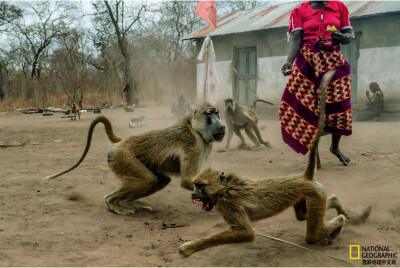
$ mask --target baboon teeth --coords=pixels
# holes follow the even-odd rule
[[[192,202],[195,203],[202,201],[199,199],[192,199]]]

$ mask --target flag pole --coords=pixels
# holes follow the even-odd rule
[[[206,47],[205,62],[205,70],[204,78],[203,93],[203,103],[207,103],[208,101],[208,81],[208,70],[209,52],[209,43],[211,42],[208,42]],[[210,34],[208,34],[206,38],[209,37],[210,37]],[[205,42],[206,39],[203,41]]]

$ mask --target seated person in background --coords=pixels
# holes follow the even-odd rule
[[[174,102],[171,108],[171,112],[177,117],[180,118],[187,114],[188,110],[190,107],[190,106],[189,102],[186,101],[183,95],[184,94],[179,94],[177,101]]]
[[[368,98],[367,106],[366,110],[361,111],[357,116],[358,121],[366,121],[371,119],[375,119],[375,120],[380,117],[384,106],[384,98],[383,93],[380,88],[378,84],[379,83],[373,82],[369,86],[371,91],[373,94],[371,98],[368,89],[366,92],[367,100]]]

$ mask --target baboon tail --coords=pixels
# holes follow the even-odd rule
[[[253,110],[256,111],[256,108],[257,102],[261,102],[266,103],[271,105],[275,105],[273,103],[262,99],[259,99],[256,97],[253,103]]]
[[[313,180],[316,168],[316,157],[318,145],[321,135],[322,135],[325,121],[325,100],[327,84],[332,80],[334,73],[335,75],[335,70],[331,70],[325,73],[320,84],[320,114],[318,122],[318,128],[315,136],[310,148],[309,158],[309,162],[307,167],[305,171],[305,178],[309,180]]]
[[[82,155],[78,162],[76,163],[71,167],[67,169],[49,176],[45,177],[45,179],[52,179],[62,175],[71,171],[80,165],[81,162],[83,161],[87,154],[91,143],[93,131],[96,125],[100,122],[104,124],[106,133],[108,137],[111,142],[116,143],[122,140],[122,138],[118,137],[113,131],[111,123],[107,118],[103,116],[99,116],[92,122],[89,128],[88,133],[86,146]]]
[[[266,104],[274,105],[274,103],[261,99],[256,99],[254,102],[254,103],[259,102],[268,103]]]

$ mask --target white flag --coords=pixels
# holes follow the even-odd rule
[[[212,39],[208,36],[207,36],[203,43],[201,50],[198,56],[198,59],[201,60],[203,59],[206,48],[208,43],[208,65],[207,84],[208,102],[212,105],[216,105],[216,104],[218,100],[218,94],[219,82],[217,74],[216,65],[215,63],[216,59]]]

